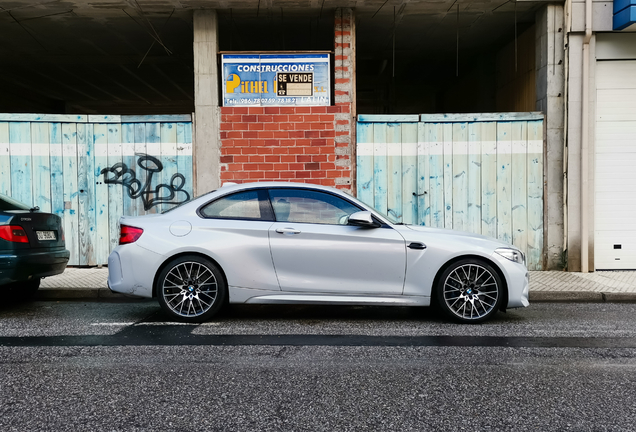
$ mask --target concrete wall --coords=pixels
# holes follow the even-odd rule
[[[517,38],[509,43],[496,53],[496,112],[527,112],[536,111],[536,75],[537,71],[536,62],[536,28],[532,26],[524,31],[519,33]]]
[[[544,223],[546,262],[546,269],[562,269],[565,265],[563,252],[564,234],[563,187],[564,120],[565,104],[564,71],[564,14],[563,5],[549,4],[542,8],[536,15],[535,29],[536,45],[536,109],[545,114],[544,138],[545,142],[544,160],[545,202]]]

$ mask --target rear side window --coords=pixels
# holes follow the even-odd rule
[[[269,201],[262,198],[266,191],[254,190],[248,191],[240,192],[223,197],[208,204],[202,207],[199,212],[202,217],[210,218],[249,220],[259,220],[272,221],[273,219]]]

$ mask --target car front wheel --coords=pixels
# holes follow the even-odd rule
[[[193,255],[179,257],[169,262],[160,273],[157,279],[157,296],[162,309],[173,318],[185,322],[204,322],[216,314],[224,303],[227,289],[221,272],[213,262],[200,256]]]
[[[483,261],[475,259],[464,259],[453,264],[446,268],[439,279],[436,288],[437,299],[440,306],[445,313],[455,320],[464,323],[480,323],[490,318],[499,310],[503,295],[503,285],[498,274],[491,265]]]

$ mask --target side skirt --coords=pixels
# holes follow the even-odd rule
[[[277,291],[258,290],[229,286],[230,303],[265,304],[309,304],[326,305],[330,304],[353,305],[399,306],[430,306],[430,297],[393,295],[384,296],[372,295],[353,295],[351,294],[335,295],[331,293],[326,294],[314,293],[285,292]]]

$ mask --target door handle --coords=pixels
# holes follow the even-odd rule
[[[413,242],[408,245],[408,248],[418,250],[422,250],[426,249],[426,245],[420,242]]]
[[[293,228],[279,228],[275,230],[277,233],[291,235],[299,234],[302,232]]]

